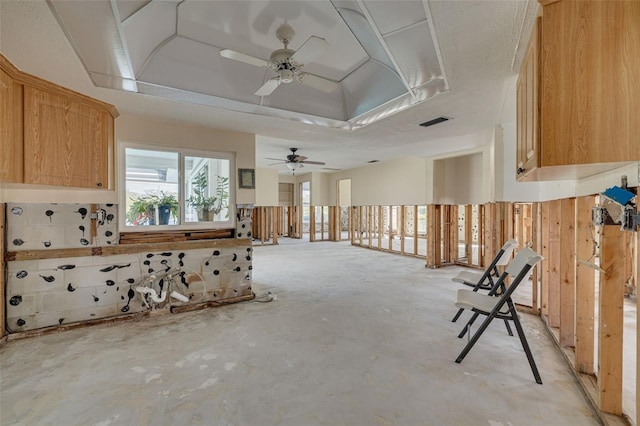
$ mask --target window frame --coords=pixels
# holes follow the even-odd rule
[[[119,141],[118,146],[118,196],[119,228],[119,232],[157,232],[215,229],[231,229],[236,227],[236,177],[237,171],[235,153],[231,152],[211,151],[178,147]],[[156,225],[132,226],[126,224],[126,172],[127,168],[126,153],[126,148],[143,150],[178,153],[178,192],[179,212],[178,223],[173,225]],[[229,216],[227,220],[207,222],[185,222],[186,193],[185,170],[185,157],[198,157],[223,160],[229,160],[229,195],[228,206]]]

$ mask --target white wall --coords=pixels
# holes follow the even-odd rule
[[[344,179],[351,179],[351,205],[412,205],[429,203],[428,197],[431,193],[432,188],[429,184],[431,172],[431,163],[426,159],[412,157],[371,164],[363,167],[333,173],[328,176],[327,187],[327,205],[336,205],[336,181]]]
[[[256,168],[255,173],[256,186],[255,191],[255,206],[279,206],[279,183],[278,170],[276,169],[262,168]]]
[[[462,204],[480,204],[490,201],[489,192],[485,190],[484,180],[485,170],[486,170],[483,152],[474,154],[437,160],[434,163],[434,177],[433,202],[437,204],[447,204],[451,205]]]
[[[339,191],[339,198],[338,202],[339,206],[344,207],[351,206],[351,179],[343,179],[338,181]]]

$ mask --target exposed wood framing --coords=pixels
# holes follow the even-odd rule
[[[595,262],[595,232],[591,219],[591,209],[595,204],[595,196],[586,196],[577,198],[576,215],[576,256],[578,263],[576,269],[576,335],[575,358],[575,368],[578,373],[594,374],[595,287],[595,270],[580,261]]]
[[[533,203],[530,210],[531,226],[531,241],[532,249],[540,253],[540,237],[539,233],[540,207],[540,203]],[[541,267],[539,266],[533,269],[531,277],[532,283],[532,310],[535,312],[539,312],[539,300],[538,296],[539,292],[539,284]]]
[[[382,244],[383,238],[384,233],[383,208],[387,208],[382,206],[378,206],[377,211],[377,231],[378,229],[377,238],[378,238],[377,243],[377,248],[380,249],[382,248]]]
[[[441,264],[441,205],[432,204],[427,206],[427,243],[426,266],[432,268],[438,268]]]
[[[622,415],[622,372],[623,350],[624,284],[625,280],[624,271],[624,236],[618,225],[613,225],[601,226],[600,241],[600,266],[606,272],[600,274],[599,295],[599,317],[598,355],[599,363],[598,374],[599,408],[604,412],[618,415]]]
[[[488,265],[495,256],[497,251],[495,247],[496,241],[497,224],[496,205],[495,203],[489,203],[484,206],[484,242],[483,265]]]
[[[276,206],[272,208],[272,212],[271,216],[272,220],[272,241],[274,245],[278,245],[278,240],[280,229],[280,225],[281,221],[280,220],[282,210],[283,212],[283,207]]]
[[[574,197],[561,200],[560,225],[559,270],[560,304],[560,327],[559,342],[562,347],[575,347],[575,307],[576,261],[575,257],[576,245],[575,218],[576,220],[576,201]]]
[[[541,224],[540,237],[540,253],[543,257],[539,269],[541,272],[540,286],[541,286],[540,292],[541,298],[540,304],[541,313],[543,316],[548,318],[549,312],[549,292],[548,288],[549,284],[549,257],[550,253],[549,246],[549,238],[550,202],[544,202],[540,204],[541,216],[540,220]]]
[[[414,255],[418,255],[419,253],[418,238],[419,238],[418,231],[418,207],[417,205],[413,207],[413,225],[414,223],[413,232],[413,239],[414,244],[413,251]]]
[[[393,228],[393,217],[394,207],[392,206],[388,206],[387,208],[388,213],[387,217],[388,223],[388,230],[387,228],[388,236],[388,248],[391,252],[393,249],[393,241],[394,237]]]
[[[548,321],[550,326],[556,328],[560,326],[560,233],[561,211],[561,200],[549,201],[549,249],[548,266],[549,270],[547,287],[548,291],[548,302],[549,306]]]
[[[314,242],[316,240],[315,236],[316,232],[315,227],[315,206],[309,206],[309,214],[310,212],[309,219],[310,223],[309,224],[309,240],[310,242]]]
[[[466,205],[465,208],[465,253],[467,260],[468,265],[473,265],[473,205]]]
[[[400,240],[400,251],[403,256],[405,253],[405,227],[406,223],[405,206],[399,206],[400,212],[398,216],[398,233]]]
[[[484,238],[485,206],[483,205],[478,205],[477,209],[477,213],[478,219],[477,217],[478,229],[478,266],[483,267],[485,266],[484,260],[485,244]]]

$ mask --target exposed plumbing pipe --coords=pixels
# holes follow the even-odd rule
[[[189,298],[175,291],[172,291],[170,294],[171,297],[185,303],[188,302],[189,302]]]
[[[160,292],[160,296],[158,296],[155,290],[151,288],[140,286],[139,286],[135,288],[136,291],[142,294],[148,294],[151,299],[154,303],[161,303],[165,301],[167,293],[162,291]],[[176,292],[171,292],[174,293]]]

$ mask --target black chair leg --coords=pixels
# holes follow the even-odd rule
[[[529,346],[521,324],[514,306],[510,299],[508,302],[516,329],[520,339],[522,345],[530,365],[533,374],[536,382],[542,385],[542,381],[534,359]]]
[[[473,316],[471,318],[467,323],[460,333],[459,332],[458,338],[463,338],[464,336],[467,332],[469,328],[475,321],[478,318],[479,314],[480,313],[474,312]]]
[[[513,336],[513,333],[509,324],[509,321],[506,319],[504,319],[505,326],[509,335],[509,336]]]
[[[465,310],[461,308],[461,310],[460,308],[454,317],[453,316],[452,322],[456,322],[459,318],[463,312]]]
[[[489,315],[487,317],[480,326],[476,332],[461,352],[455,361],[457,363],[461,363],[463,359],[464,359],[471,349],[479,339],[482,334],[488,327],[495,316]],[[474,319],[479,315],[476,312]]]

